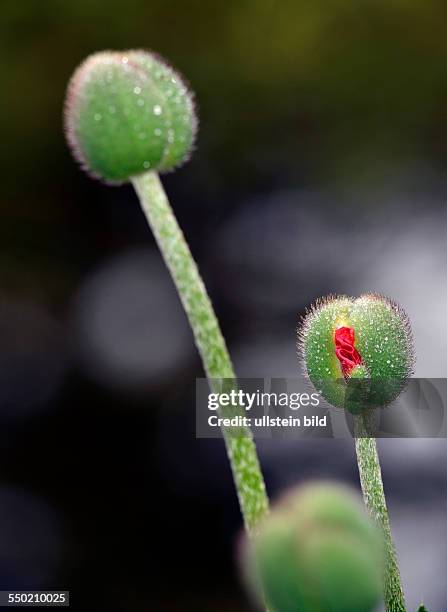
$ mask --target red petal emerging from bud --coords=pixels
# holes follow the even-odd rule
[[[354,346],[355,338],[355,333],[353,328],[343,326],[335,330],[335,334],[334,336],[336,356],[340,362],[341,367],[344,377],[347,377],[355,366],[362,364],[362,358]]]

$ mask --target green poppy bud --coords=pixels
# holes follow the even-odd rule
[[[74,156],[88,173],[109,183],[120,183],[149,170],[161,172],[171,170],[187,160],[193,147],[197,128],[197,120],[192,96],[181,76],[156,55],[145,51],[127,51],[123,52],[102,52],[91,55],[76,70],[69,83],[65,105],[65,123],[67,138]]]
[[[379,531],[372,523],[359,499],[346,487],[319,483],[302,487],[290,493],[274,507],[262,524],[248,547],[246,554],[246,572],[250,586],[257,585],[256,592],[263,592],[270,612],[368,612],[375,608],[382,595],[383,555],[383,542]]]
[[[318,301],[305,316],[298,333],[300,351],[307,374],[314,385],[331,404],[357,412],[366,407],[382,407],[394,400],[401,391],[408,377],[412,375],[414,360],[413,343],[409,319],[401,307],[386,297],[373,294],[367,294],[355,299],[343,296],[330,297]]]

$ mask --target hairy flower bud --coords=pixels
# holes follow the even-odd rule
[[[111,183],[120,183],[148,170],[153,170],[161,172],[170,170],[187,160],[194,144],[197,122],[192,95],[180,75],[155,54],[140,50],[121,52],[102,52],[91,55],[76,70],[69,83],[65,105],[65,123],[67,138],[74,156],[88,173]]]
[[[298,332],[300,353],[307,373],[311,381],[331,404],[356,412],[363,408],[385,406],[395,399],[412,373],[414,360],[413,343],[409,320],[402,308],[386,297],[374,294],[367,294],[355,299],[342,296],[329,297],[318,301],[305,316]]]
[[[379,530],[373,525],[362,504],[350,490],[342,486],[321,483],[308,485],[290,493],[277,504],[263,523],[246,551],[246,576],[252,589],[259,593],[263,592],[269,610],[280,612],[368,612],[374,610],[382,594],[383,557],[383,544]]]

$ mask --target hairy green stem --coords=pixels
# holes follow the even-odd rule
[[[405,612],[406,608],[404,595],[402,587],[396,552],[392,537],[380,466],[375,437],[370,437],[371,431],[367,417],[363,415],[356,415],[354,419],[355,444],[361,484],[365,503],[373,519],[381,529],[384,534],[386,562],[385,570],[384,593],[385,604],[387,612]]]
[[[200,353],[205,371],[213,391],[220,392],[219,380],[225,379],[235,380],[235,375],[229,354],[211,303],[197,267],[170,205],[158,175],[154,172],[149,172],[133,178],[132,182],[139,198],[143,211],[155,237],[164,259],[174,281],[190,323],[197,347]],[[268,502],[264,482],[251,432],[247,429],[237,436],[231,435],[231,431],[223,431],[228,455],[246,528],[249,534],[253,533],[259,521],[268,511]]]

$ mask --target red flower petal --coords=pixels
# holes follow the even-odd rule
[[[353,368],[357,365],[362,364],[362,358],[354,346],[355,340],[355,333],[353,328],[344,326],[335,330],[334,338],[336,355],[340,363],[344,377],[347,377]]]

